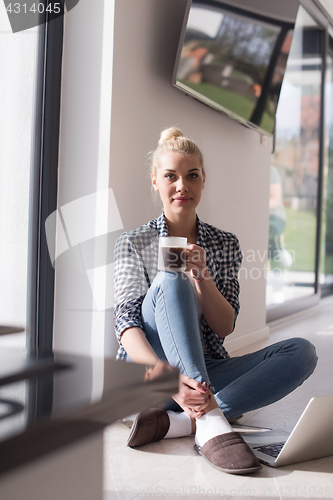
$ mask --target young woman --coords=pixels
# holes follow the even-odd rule
[[[141,227],[122,235],[117,241],[115,252],[115,328],[120,347],[116,358],[152,365],[147,374],[147,378],[176,366],[181,371],[179,391],[165,408],[153,408],[139,414],[132,427],[128,446],[138,446],[164,438],[188,435],[195,432],[195,448],[215,467],[230,473],[252,473],[260,468],[258,461],[238,433],[234,432],[228,421],[247,412],[275,402],[295,389],[313,372],[317,361],[315,349],[308,341],[298,338],[282,341],[258,351],[232,359],[223,347],[224,338],[233,331],[239,310],[239,293],[238,272],[243,258],[236,236],[201,221],[195,213],[204,188],[206,176],[201,152],[195,143],[184,136],[180,130],[173,127],[163,131],[153,156],[151,177],[154,190],[159,193],[163,206],[162,214]],[[186,269],[184,273],[163,272],[157,269],[158,239],[163,236],[179,236],[187,238]]]

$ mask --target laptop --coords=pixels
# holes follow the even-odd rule
[[[278,467],[333,455],[333,395],[312,397],[291,433],[283,431],[237,425],[233,426],[234,430],[239,432],[261,462],[269,466]]]

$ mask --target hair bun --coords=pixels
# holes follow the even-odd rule
[[[176,127],[171,127],[166,129],[161,132],[160,137],[158,144],[159,146],[166,142],[167,142],[172,139],[175,139],[179,137],[183,137],[183,133]]]

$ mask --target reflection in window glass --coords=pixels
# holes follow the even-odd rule
[[[319,135],[321,95],[321,30],[301,6],[296,23],[284,81],[282,86],[276,121],[276,134],[275,151],[271,160],[270,208],[269,247],[269,269],[267,279],[267,306],[280,304],[289,300],[313,294],[315,290],[315,266],[317,211],[317,195],[320,139]]]
[[[35,90],[37,45],[38,29],[34,28],[16,33],[12,33],[4,3],[0,1],[0,63],[2,71],[0,81],[1,120],[0,125],[0,274],[0,325],[26,326],[28,230],[30,163]],[[24,380],[0,387],[1,438],[7,437],[25,427],[27,418],[27,406],[26,402],[27,384]],[[26,344],[25,332],[0,336],[0,349],[3,355],[7,348],[24,349]]]
[[[0,83],[1,117],[0,128],[0,275],[0,325],[26,325],[27,265],[28,239],[30,161],[34,105],[37,44],[38,29],[34,28],[16,33],[12,32],[3,1],[0,5],[0,61],[2,72]],[[25,334],[15,334],[0,336],[0,347],[25,347]]]
[[[321,255],[321,270],[320,281],[323,286],[333,285],[333,40],[330,40],[330,49],[327,61],[325,95],[325,136],[324,159],[324,178],[323,201],[323,215]]]
[[[177,86],[183,90],[215,108],[223,111],[238,119],[243,123],[254,125],[271,134],[274,129],[275,112],[290,46],[294,24],[279,21],[268,17],[264,19],[243,9],[230,10],[222,5],[203,5],[193,2],[189,15],[184,41],[177,71]]]

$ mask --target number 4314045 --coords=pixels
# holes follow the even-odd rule
[[[35,13],[42,13],[46,12],[53,13],[57,14],[61,12],[61,6],[60,2],[56,3],[49,3],[46,7],[44,3],[34,3],[31,5],[27,5],[27,3],[22,3],[16,2],[14,3],[9,3],[6,9],[8,13],[26,13],[30,12]]]
[[[332,490],[331,486],[287,486],[283,487],[279,487],[277,490],[277,494],[280,496],[282,495],[286,497],[290,496],[294,496],[308,498],[332,498],[331,496]]]

